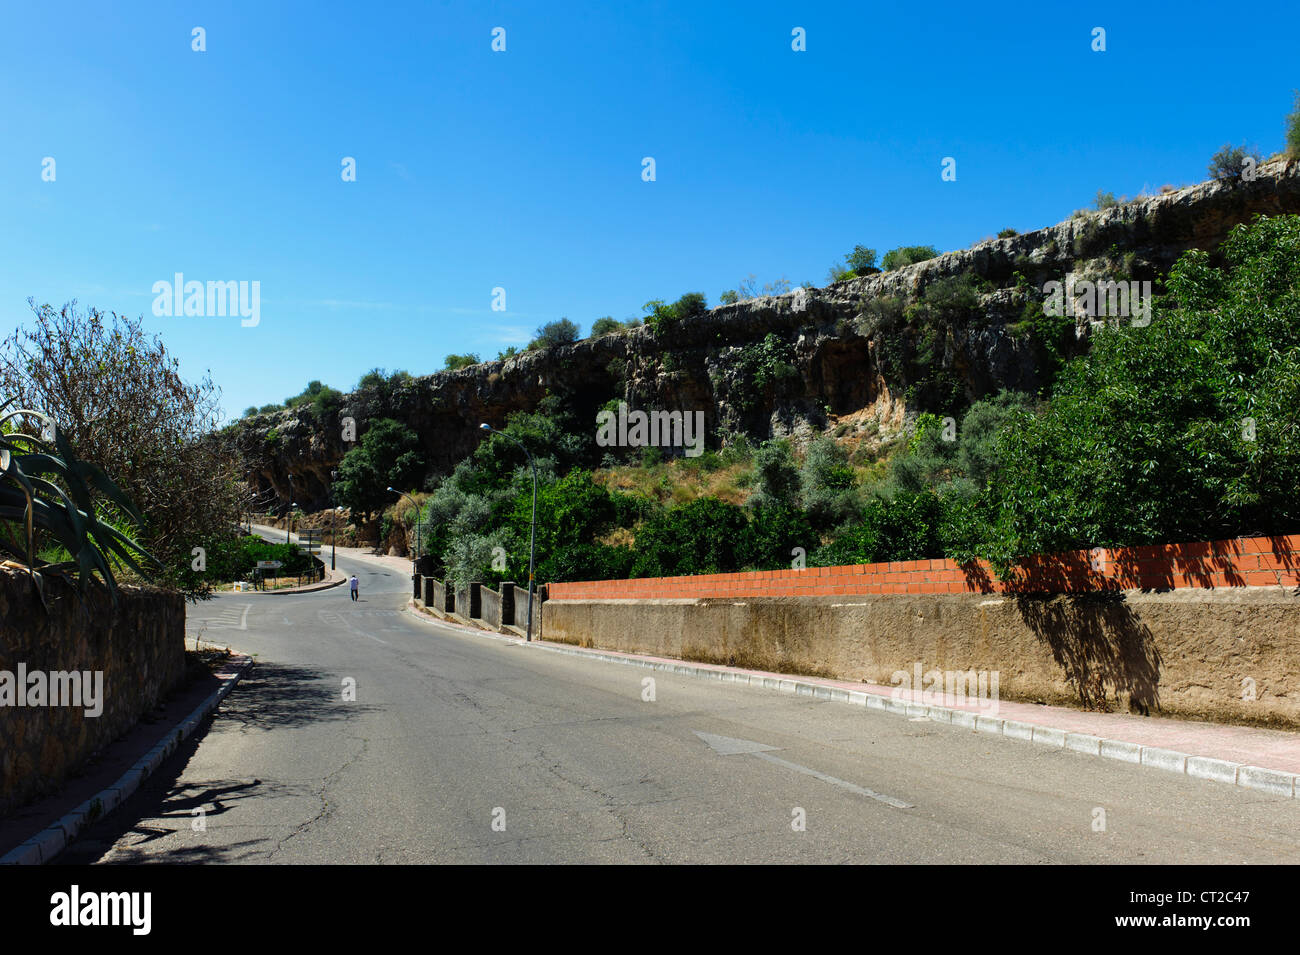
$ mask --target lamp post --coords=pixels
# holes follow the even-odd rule
[[[296,502],[292,502],[286,523],[286,544],[290,544],[291,525],[292,527],[293,516],[298,506]]]
[[[342,510],[342,506],[336,506],[332,512],[331,533],[331,570],[335,570],[336,550],[336,540],[337,518]]]
[[[531,634],[533,618],[534,576],[535,542],[537,497],[537,474],[534,460],[531,454],[525,446],[512,436],[496,430],[486,423],[482,423],[479,428],[485,432],[494,433],[510,440],[523,450],[531,467],[533,479],[532,518],[531,522],[528,589],[528,599],[526,641],[531,643]]]
[[[260,495],[255,495],[249,500],[248,519],[248,532],[251,536],[253,532],[252,518],[255,507],[263,507],[270,503],[275,494],[274,489],[271,489]]]
[[[420,510],[418,505],[410,495],[401,492],[390,486],[386,491],[406,497],[416,508],[415,520],[417,535],[417,540],[415,552],[412,558],[412,580],[413,582],[416,574],[416,562],[420,553]]]

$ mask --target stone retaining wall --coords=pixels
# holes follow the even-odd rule
[[[183,597],[150,589],[123,588],[116,610],[104,590],[92,584],[84,603],[73,586],[53,578],[45,582],[47,613],[27,572],[0,568],[0,816],[55,790],[95,753],[131,728],[142,716],[158,704],[184,677],[185,606]],[[94,696],[95,673],[102,674],[101,714],[86,716],[88,700],[83,696],[81,706],[16,705],[23,688],[16,686],[20,666],[28,675],[28,703],[35,688],[30,676],[76,671],[92,673],[86,691]],[[59,681],[60,690],[71,691],[74,684]]]

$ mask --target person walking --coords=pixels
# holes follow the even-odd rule
[[[355,602],[359,599],[359,581],[354,572],[350,579],[350,584],[351,600]]]

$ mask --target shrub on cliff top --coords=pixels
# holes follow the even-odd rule
[[[1256,165],[1263,160],[1259,152],[1255,147],[1239,146],[1235,147],[1230,144],[1226,144],[1212,156],[1208,169],[1210,178],[1223,181],[1240,178],[1246,166],[1247,160],[1253,160]]]
[[[936,257],[941,253],[933,246],[909,246],[893,249],[886,253],[882,261],[884,271],[890,271]]]
[[[1294,110],[1286,117],[1285,126],[1286,155],[1293,161],[1300,160],[1300,90],[1296,90],[1295,96]]]

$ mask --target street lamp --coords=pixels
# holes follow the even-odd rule
[[[298,506],[296,502],[292,502],[286,523],[286,544],[290,544],[290,536],[293,516]]]
[[[531,454],[525,446],[512,436],[499,431],[495,431],[490,425],[484,423],[479,426],[481,430],[504,437],[518,445],[524,452],[531,466],[533,479],[532,517],[530,533],[530,544],[526,641],[531,643],[531,633],[533,618],[534,572],[536,517],[537,499],[537,475],[535,463]]]
[[[420,554],[420,510],[418,505],[410,495],[401,492],[390,486],[387,489],[388,492],[397,494],[408,498],[416,508],[415,520],[417,535],[417,542],[415,552],[412,558],[412,580],[414,580],[416,573],[416,562]]]

